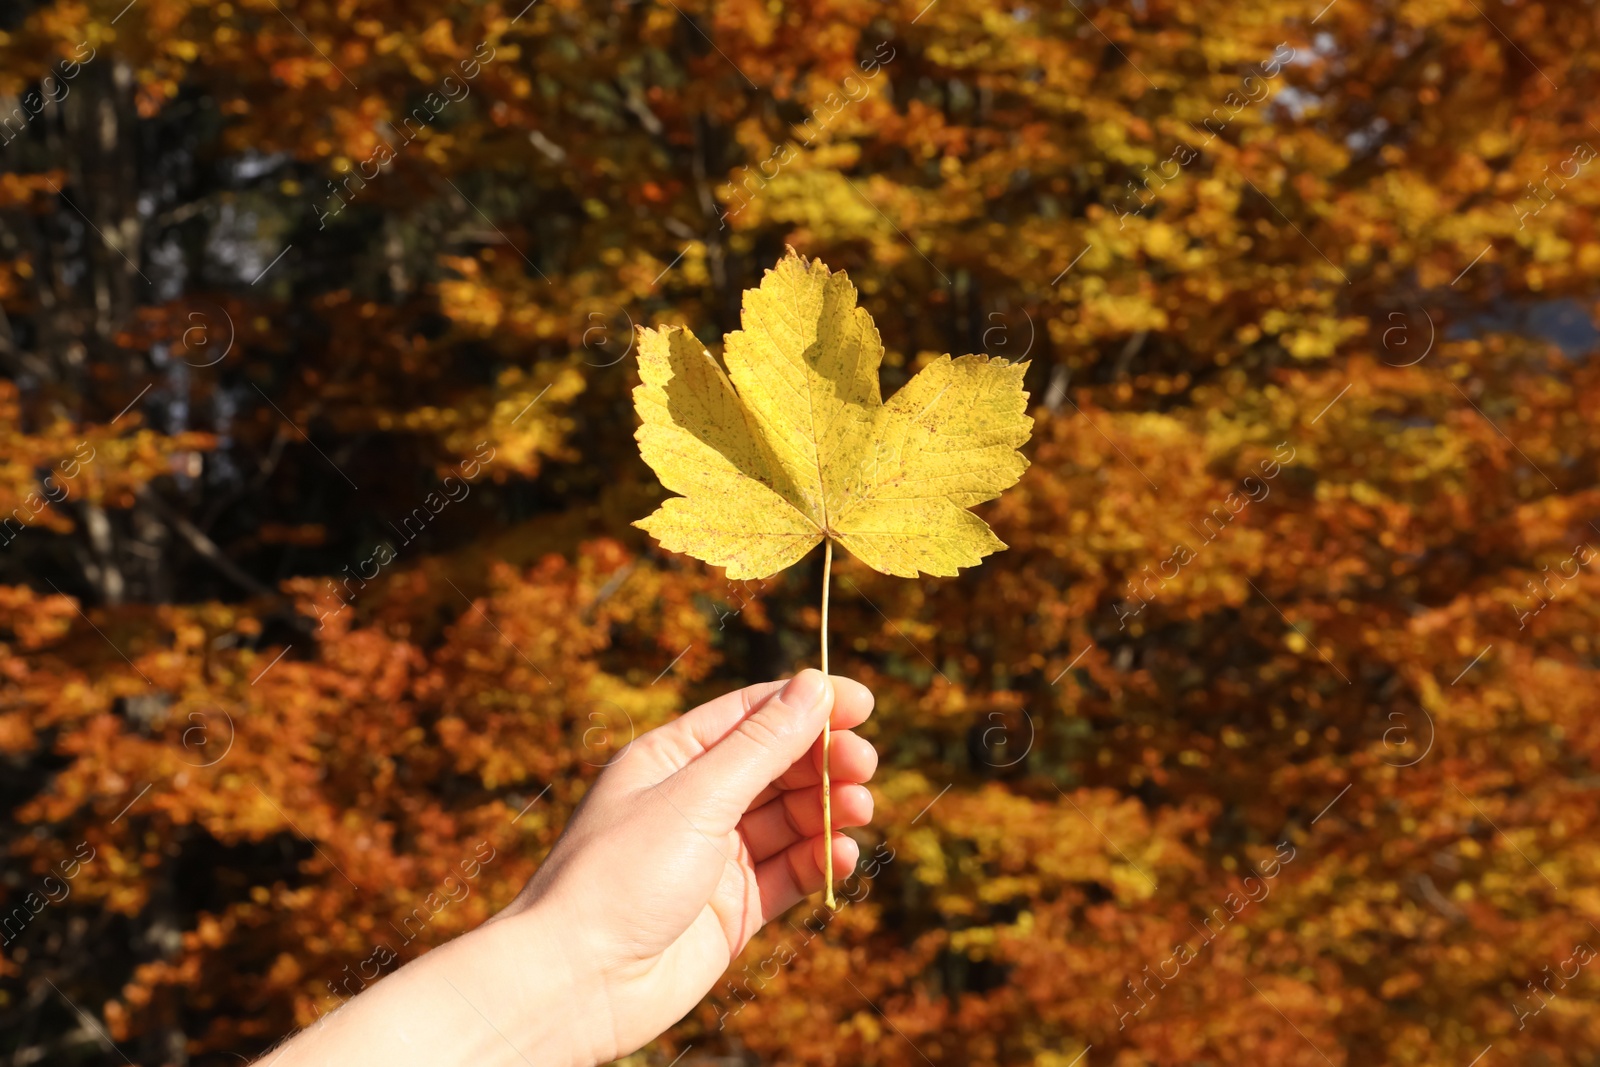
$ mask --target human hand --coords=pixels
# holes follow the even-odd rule
[[[863,784],[877,768],[874,748],[851,731],[870,715],[874,698],[860,683],[807,669],[788,682],[764,683],[726,694],[637,739],[603,771],[546,860],[513,903],[479,928],[424,955],[364,992],[260,1062],[265,1067],[366,1067],[495,1067],[590,1067],[628,1055],[691,1011],[760,927],[822,885],[821,734],[825,720],[833,726],[830,761],[833,827],[862,825],[870,819],[874,801]],[[859,857],[855,841],[836,832],[832,851],[835,878],[848,876]]]
[[[539,928],[538,944],[559,946],[570,967],[577,1016],[588,1021],[593,1041],[573,1062],[602,1063],[634,1051],[673,1024],[697,1004],[760,927],[822,886],[821,734],[824,721],[832,721],[830,772],[833,827],[864,825],[873,815],[873,797],[863,785],[876,770],[877,756],[870,744],[852,732],[873,710],[871,692],[855,681],[806,669],[789,682],[764,683],[722,696],[637,739],[603,773],[545,862],[512,905],[494,919]],[[858,845],[843,833],[834,833],[833,866],[836,880],[849,875],[858,859]]]

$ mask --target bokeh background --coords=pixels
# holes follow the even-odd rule
[[[849,272],[885,338],[885,393],[944,352],[1029,360],[1032,469],[983,515],[1011,548],[954,580],[887,579],[843,556],[833,586],[833,663],[877,691],[878,817],[837,915],[802,908],[758,938],[710,999],[629,1065],[1579,1065],[1600,1056],[1600,848],[1597,282],[1597,5],[1589,0],[931,0],[512,0],[11,0],[0,27],[0,1063],[237,1064],[505,904],[533,870],[602,766],[631,737],[717,692],[816,663],[820,553],[766,583],[734,583],[631,529],[663,495],[633,444],[634,326],[685,323],[716,352],[747,288],[791,246]]]

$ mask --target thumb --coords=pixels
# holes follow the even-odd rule
[[[822,731],[831,714],[834,701],[833,682],[816,669],[804,669],[703,754],[672,777],[673,787],[696,813],[719,832],[731,831],[761,792],[807,753]]]

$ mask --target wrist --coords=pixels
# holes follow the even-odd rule
[[[594,1067],[617,1057],[614,1025],[601,976],[577,936],[578,924],[566,920],[545,902],[516,903],[489,922],[422,958],[435,961],[434,976],[442,996],[465,1001],[474,1009],[473,1018],[488,1033],[500,1031],[493,1063],[526,1067],[530,1061],[540,1067]]]
[[[278,1067],[319,1067],[332,1063],[355,1067],[590,1067],[609,1061],[610,1019],[602,998],[586,1002],[596,988],[559,925],[534,908],[504,914],[403,967],[301,1033],[263,1063]]]

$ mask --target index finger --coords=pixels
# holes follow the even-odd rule
[[[785,686],[788,678],[774,681],[758,683],[724,694],[689,711],[677,719],[641,736],[633,743],[648,751],[650,758],[634,761],[623,760],[617,764],[619,771],[631,762],[641,769],[648,767],[650,781],[638,783],[647,786],[663,780],[685,767],[734,730]],[[834,703],[829,723],[833,729],[846,730],[862,724],[873,711],[874,697],[866,686],[852,679],[833,675]]]

